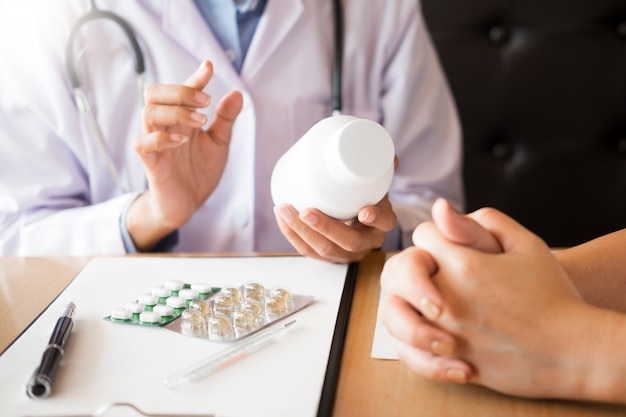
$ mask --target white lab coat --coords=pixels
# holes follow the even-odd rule
[[[130,49],[119,28],[105,21],[84,26],[75,48],[77,71],[122,178],[132,192],[122,193],[113,182],[95,142],[81,119],[73,98],[65,66],[65,46],[73,22],[86,11],[87,0],[8,0],[0,26],[0,255],[93,254],[120,254],[125,252],[119,225],[122,207],[146,185],[142,167],[132,147],[133,139],[141,133],[141,107]],[[178,252],[256,252],[294,250],[276,226],[269,188],[271,171],[278,158],[315,122],[330,115],[333,36],[331,0],[269,0],[239,76],[191,0],[97,1],[98,8],[113,11],[131,22],[146,58],[146,83],[182,83],[206,58],[213,62],[216,74],[206,90],[214,98],[207,112],[210,120],[215,105],[226,92],[236,88],[244,94],[244,106],[234,128],[228,163],[222,179],[214,194],[179,232]],[[430,217],[429,208],[436,197],[444,196],[460,209],[462,205],[460,130],[455,108],[415,0],[344,0],[345,31],[343,91],[343,113],[380,121],[394,139],[400,163],[389,194],[402,230],[402,245],[409,245],[411,232],[418,223]]]

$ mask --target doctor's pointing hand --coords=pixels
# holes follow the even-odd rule
[[[194,111],[209,105],[211,97],[201,91],[208,84],[213,74],[213,65],[205,60],[198,69],[181,85],[154,84],[146,90],[143,117],[144,134],[136,138],[134,147],[145,168],[148,185],[148,190],[139,196],[130,207],[127,218],[127,228],[138,250],[149,250],[166,236],[180,227],[203,205],[218,185],[226,164],[233,125],[242,107],[242,95],[234,90],[225,96],[217,106],[214,119],[207,131],[202,128],[207,116]]]

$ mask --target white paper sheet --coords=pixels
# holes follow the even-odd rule
[[[377,318],[371,353],[371,358],[397,360],[398,358],[396,346],[397,346],[396,340],[391,335],[381,321],[377,313]],[[381,287],[379,301],[379,307],[386,296],[385,292]],[[388,253],[386,256],[385,261],[392,255]]]
[[[396,346],[397,346],[396,341],[387,330],[380,320],[379,316],[378,314],[376,324],[371,354],[371,358],[397,360],[398,358]],[[387,294],[381,289],[379,304],[380,305]]]
[[[131,402],[147,413],[215,413],[226,417],[297,416],[316,416],[338,311],[348,266],[328,263],[301,257],[218,258],[121,257],[93,259],[67,288],[38,319],[0,358],[0,409],[3,417],[26,415],[92,414],[103,405],[115,402]],[[172,392],[161,383],[164,377],[223,349],[226,345],[179,334],[162,328],[114,323],[102,319],[114,308],[129,301],[170,279],[186,282],[208,282],[216,286],[238,286],[248,281],[259,281],[267,287],[282,285],[297,293],[315,296],[314,302],[286,320],[296,319],[296,323],[282,338],[247,357],[195,383],[182,386]],[[38,363],[58,317],[70,300],[77,304],[76,322],[49,398],[33,400],[26,396],[25,385]]]

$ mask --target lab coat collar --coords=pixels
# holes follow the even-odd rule
[[[241,72],[243,78],[249,81],[253,79],[272,54],[293,29],[303,13],[304,9],[304,0],[268,0],[264,13],[260,20],[243,64]]]
[[[174,39],[192,55],[200,61],[209,59],[213,64],[214,68],[220,68],[215,71],[215,76],[235,88],[244,90],[244,86],[237,72],[226,55],[218,41],[202,17],[192,0],[165,0],[162,25],[165,32]]]
[[[243,65],[241,72],[241,78],[234,68],[217,40],[203,19],[192,0],[166,0],[164,9],[163,22],[163,28],[172,38],[176,40],[200,61],[207,59],[211,60],[215,66],[221,69],[215,72],[227,83],[239,89],[246,90],[242,78],[248,81],[252,80],[283,40],[295,26],[304,11],[304,0],[269,0],[257,28]]]

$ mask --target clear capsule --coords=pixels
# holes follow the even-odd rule
[[[257,322],[253,314],[249,311],[238,311],[234,313],[234,321],[235,327],[237,331],[239,336],[246,334],[251,331],[257,329]]]
[[[206,322],[204,317],[200,311],[192,309],[187,309],[182,312],[181,317],[181,329],[184,334],[194,336],[202,337],[206,337],[206,330],[207,332]]]
[[[220,313],[228,317],[232,317],[236,306],[234,301],[232,297],[222,294],[216,296],[213,300],[213,309],[216,314]]]
[[[265,299],[265,310],[268,317],[280,316],[287,313],[287,309],[285,301],[282,297],[270,296]]]
[[[261,284],[257,282],[249,282],[243,285],[244,298],[248,298],[262,302],[265,297],[265,287]]]
[[[286,288],[282,287],[273,287],[270,292],[270,296],[279,297],[283,299],[285,303],[286,309],[289,312],[293,311],[294,307],[294,303],[293,298],[291,291]]]
[[[208,321],[208,325],[209,339],[216,341],[229,341],[235,339],[235,333],[233,327],[227,317],[220,315],[209,317]]]
[[[190,309],[199,311],[203,316],[206,320],[207,319],[212,315],[211,306],[210,302],[206,300],[197,299],[190,302],[188,308]]]
[[[239,307],[239,311],[248,311],[252,313],[255,318],[262,314],[263,312],[263,308],[261,304],[255,300],[251,299],[245,299],[240,303]]]
[[[227,296],[230,296],[236,304],[240,304],[242,297],[241,291],[237,288],[233,287],[226,287],[222,288],[221,293]]]

